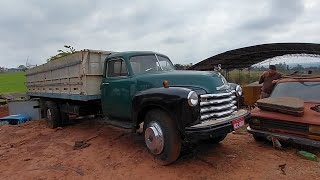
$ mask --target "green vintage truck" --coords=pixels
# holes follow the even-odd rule
[[[92,114],[98,115],[103,113],[109,123],[119,127],[130,128],[135,133],[142,123],[146,146],[158,163],[166,165],[176,161],[179,156],[182,141],[188,138],[196,137],[210,139],[212,143],[217,143],[223,140],[228,133],[244,125],[244,121],[249,112],[237,108],[237,96],[241,96],[242,91],[240,86],[231,86],[219,72],[189,71],[177,71],[168,57],[162,54],[153,52],[119,52],[88,50],[82,50],[61,58],[27,70],[27,93],[30,97],[39,99],[42,112],[47,122],[48,127],[55,128],[64,125],[71,114],[80,116]]]

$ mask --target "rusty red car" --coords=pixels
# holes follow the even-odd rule
[[[278,139],[294,143],[316,147],[320,147],[320,77],[310,76],[306,77],[286,77],[276,81],[275,86],[270,96],[270,98],[276,99],[282,97],[290,97],[297,98],[302,100],[302,109],[303,113],[298,116],[288,114],[281,112],[262,110],[262,108],[257,107],[252,110],[251,115],[248,121],[249,125],[247,128],[248,132],[251,133],[256,141],[260,141],[274,137]]]

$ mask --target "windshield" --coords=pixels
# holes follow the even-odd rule
[[[303,100],[306,102],[313,102],[320,103],[320,82],[286,82],[284,83],[280,83],[276,85],[271,95],[271,97],[277,97],[284,96],[295,97]]]
[[[167,71],[174,70],[174,68],[171,62],[168,58],[158,55],[154,55],[149,55],[135,56],[130,58],[130,63],[134,74],[138,74],[142,73],[160,71]]]

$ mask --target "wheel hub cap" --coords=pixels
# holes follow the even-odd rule
[[[47,109],[47,119],[50,120],[51,120],[51,113],[50,109]]]
[[[163,150],[164,146],[163,133],[160,127],[157,123],[153,122],[151,122],[147,129],[146,127],[145,134],[145,141],[146,145],[150,151],[152,153],[156,155],[160,154]]]

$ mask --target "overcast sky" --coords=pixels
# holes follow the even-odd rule
[[[30,64],[42,64],[51,56],[56,54],[58,49],[62,49],[64,45],[72,45],[76,50],[87,49],[95,49],[119,51],[136,50],[150,50],[160,52],[169,56],[174,63],[194,63],[216,54],[229,50],[246,46],[274,42],[303,42],[320,43],[320,1],[316,0],[240,0],[217,1],[209,0],[184,0],[178,1],[164,0],[158,1],[142,0],[138,1],[126,0],[113,1],[105,0],[56,0],[52,1],[36,0],[0,0],[0,66],[15,67],[20,64],[25,64],[28,57]]]

